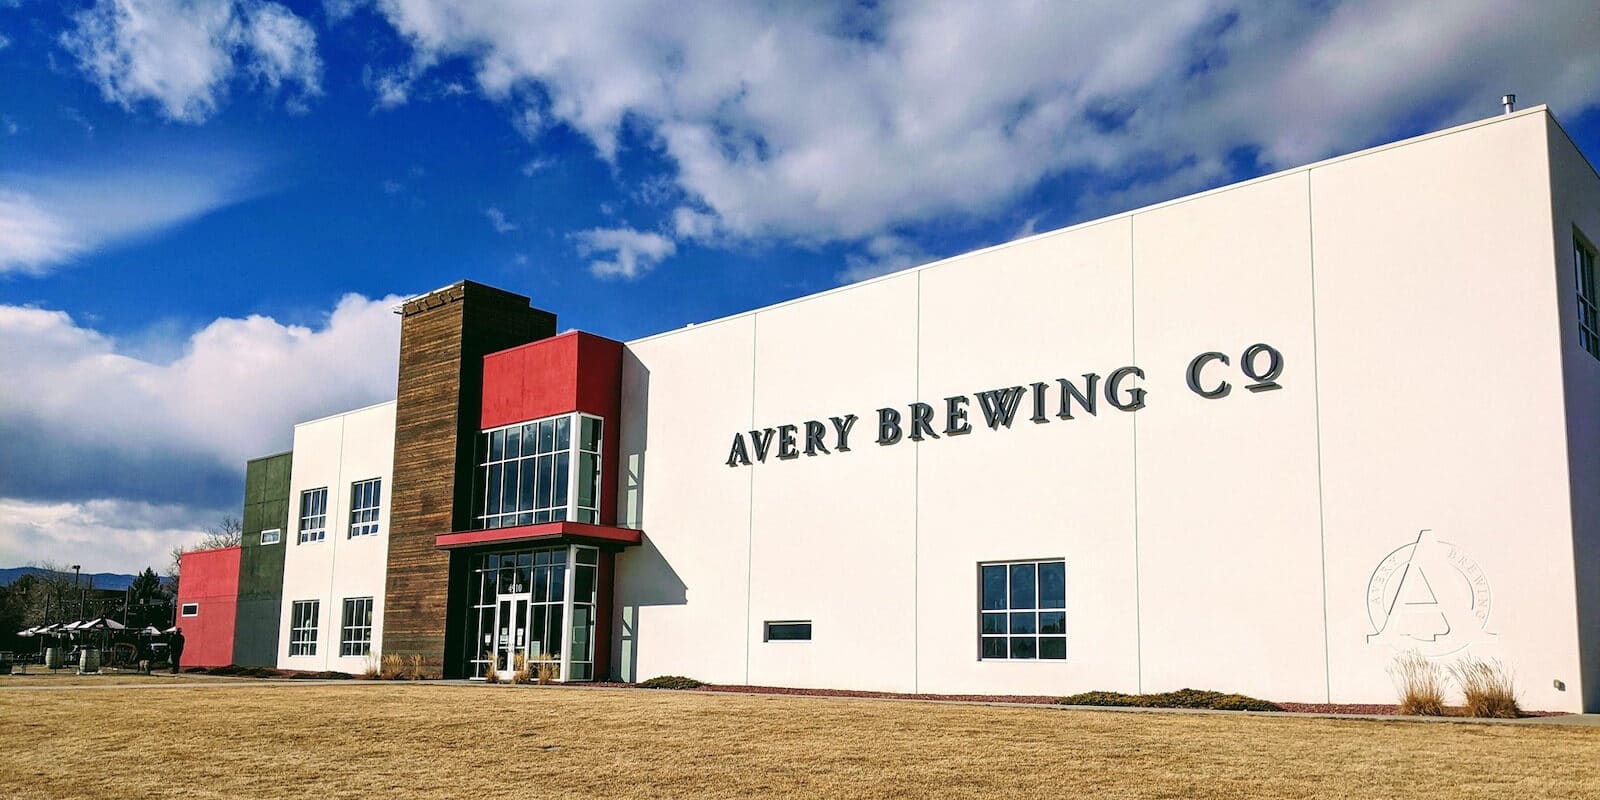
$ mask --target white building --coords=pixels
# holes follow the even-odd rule
[[[1600,358],[1580,339],[1579,306],[1586,302],[1593,337],[1593,278],[1581,302],[1575,251],[1600,239],[1600,180],[1544,108],[1534,108],[1068,228],[627,345],[623,386],[623,524],[645,530],[646,544],[617,558],[618,670],[627,679],[679,673],[722,683],[944,693],[1031,694],[1212,688],[1289,701],[1392,702],[1387,665],[1402,650],[1502,659],[1516,671],[1529,708],[1600,709]],[[1060,645],[985,636],[1007,628],[1006,597],[984,599],[983,564],[1061,563],[1065,588],[1048,619],[1018,613],[1017,627],[1065,630]],[[757,457],[751,434],[791,426],[803,451],[806,421],[820,422],[831,454]],[[985,423],[983,392],[1013,388],[1021,396],[1011,425]],[[1093,397],[1098,375],[1099,407],[1061,419],[1061,378]],[[770,641],[766,625],[806,620],[810,641]],[[879,408],[897,410],[904,434],[894,445],[879,443]],[[928,404],[932,429],[913,442],[910,403]],[[844,453],[830,418],[857,416]],[[755,463],[729,467],[735,435]],[[972,432],[952,435],[950,397]],[[1110,394],[1117,369],[1140,368]]]
[[[1516,672],[1526,708],[1600,711],[1600,335],[1596,335],[1595,242],[1600,241],[1600,179],[1543,107],[1380,147],[625,344],[583,334],[554,336],[555,319],[519,296],[464,281],[404,304],[398,402],[296,427],[293,471],[279,666],[358,671],[360,658],[340,657],[342,602],[372,597],[372,650],[420,656],[447,676],[482,676],[488,663],[547,652],[569,680],[685,674],[714,683],[938,693],[1061,695],[1090,690],[1222,689],[1284,702],[1385,703],[1396,696],[1387,669],[1399,653],[1500,659]],[[376,535],[349,537],[352,484],[382,479]],[[314,492],[327,489],[326,522]]]
[[[277,665],[280,669],[358,673],[380,658],[394,452],[395,405],[392,401],[295,425],[290,486],[289,528],[285,533],[283,596]]]

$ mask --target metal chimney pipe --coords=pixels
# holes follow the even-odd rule
[[[1502,102],[1505,114],[1511,114],[1515,109],[1516,94],[1505,94],[1502,98]]]

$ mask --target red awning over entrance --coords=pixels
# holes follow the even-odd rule
[[[436,536],[436,547],[442,549],[470,547],[493,544],[546,543],[553,544],[571,539],[593,544],[605,544],[631,546],[640,544],[642,535],[640,530],[567,521],[531,525],[453,532]]]

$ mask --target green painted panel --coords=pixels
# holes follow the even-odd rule
[[[243,531],[235,630],[234,661],[239,665],[274,666],[276,661],[287,529],[287,497],[291,459],[291,453],[284,453],[247,462],[245,500],[242,511]],[[276,528],[284,532],[277,544],[261,544],[260,535],[263,530]]]

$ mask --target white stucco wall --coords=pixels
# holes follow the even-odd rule
[[[1574,527],[1574,561],[1576,570],[1579,607],[1588,611],[1578,619],[1584,679],[1581,689],[1588,709],[1600,712],[1600,612],[1600,523],[1600,361],[1581,348],[1578,340],[1575,295],[1574,228],[1592,245],[1600,249],[1600,178],[1558,125],[1549,127],[1552,190],[1553,245],[1562,363],[1564,367],[1566,416]]]
[[[395,406],[393,401],[295,425],[290,489],[290,521],[284,537],[286,548],[278,662],[278,668],[311,671],[329,670],[360,674],[369,662],[366,657],[339,657],[343,599],[369,596],[374,598],[372,652],[374,662],[380,655],[393,469]],[[352,483],[374,478],[382,479],[378,534],[349,538]],[[294,601],[320,600],[317,650],[314,656],[289,656],[290,624]],[[327,537],[321,542],[299,544],[301,492],[323,487],[328,489]]]
[[[1583,392],[1570,391],[1575,356],[1559,312],[1572,282],[1552,266],[1551,232],[1572,225],[1551,217],[1549,116],[1536,108],[975,253],[735,317],[633,342],[624,363],[622,518],[648,538],[617,558],[618,665],[629,680],[676,672],[715,682],[949,693],[1064,694],[1092,689],[1158,691],[1194,685],[1290,701],[1389,702],[1394,694],[1385,668],[1401,648],[1421,646],[1445,662],[1463,653],[1503,660],[1518,673],[1527,707],[1576,711],[1582,699],[1572,517],[1596,514],[1570,494],[1567,419]],[[1026,662],[978,660],[978,563],[1064,557],[1067,567],[1067,660]],[[1098,415],[1031,423],[1029,397],[1009,430],[984,427],[976,392],[1048,381],[1053,412],[1056,380],[1127,366],[1143,367],[1149,406],[1132,413],[1100,404]],[[856,413],[850,452],[726,467],[734,433]],[[943,431],[943,397],[968,394],[972,434],[878,446],[876,408],[928,402]],[[1278,391],[1247,392],[1239,355],[1256,341],[1275,345],[1286,359]],[[1184,369],[1197,353],[1228,353],[1204,374],[1235,384],[1228,397],[1206,400],[1187,389]],[[762,642],[765,620],[812,620],[812,642]],[[1394,636],[1436,616],[1451,627],[1436,643]],[[1373,641],[1401,585],[1407,622]],[[1432,529],[1413,561],[1427,588],[1403,571],[1422,529]],[[1591,211],[1597,189],[1573,184]],[[1578,555],[1600,571],[1595,546]]]

